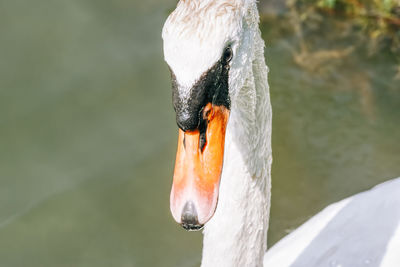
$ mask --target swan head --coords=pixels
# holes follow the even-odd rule
[[[243,85],[245,78],[246,67],[251,65],[249,54],[251,39],[246,21],[246,14],[248,14],[248,4],[255,1],[245,0],[181,0],[174,11],[168,18],[163,28],[164,54],[165,59],[171,71],[173,103],[176,114],[176,121],[179,128],[178,146],[170,202],[171,211],[175,220],[188,230],[198,230],[212,217],[217,207],[220,179],[223,167],[225,136],[228,120],[234,99],[236,89]]]

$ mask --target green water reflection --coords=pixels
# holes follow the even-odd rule
[[[174,7],[175,1],[129,1],[125,0],[105,1],[47,1],[5,0],[0,5],[1,43],[0,88],[0,266],[198,266],[200,261],[202,233],[187,233],[175,224],[169,212],[169,194],[177,135],[171,100],[169,73],[162,59],[161,28],[169,10]],[[269,239],[271,244],[327,204],[365,189],[384,180],[400,175],[399,145],[400,91],[388,74],[390,56],[370,59],[360,50],[332,70],[322,73],[306,70],[293,62],[293,52],[297,42],[294,34],[273,29],[282,21],[268,19],[263,21],[263,31],[267,44],[267,61],[270,68],[271,97],[274,111],[273,134],[273,148],[274,152],[272,214]]]

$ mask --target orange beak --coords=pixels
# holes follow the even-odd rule
[[[213,215],[217,205],[219,186],[223,164],[225,137],[226,128],[229,116],[229,110],[223,106],[215,106],[210,103],[205,106],[202,112],[203,118],[206,126],[200,130],[188,131],[184,132],[179,130],[178,146],[172,187],[170,199],[170,206],[172,214],[175,220],[188,230],[199,230]]]

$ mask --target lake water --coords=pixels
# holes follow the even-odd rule
[[[166,17],[177,1],[169,0],[130,1],[126,0],[50,1],[5,0],[0,5],[1,42],[0,85],[0,266],[198,266],[200,262],[202,234],[185,232],[173,220],[169,210],[169,197],[177,138],[177,128],[172,107],[169,73],[162,56],[161,28]],[[400,175],[400,81],[392,79],[395,71],[391,54],[384,52],[370,57],[366,48],[355,40],[344,36],[341,22],[329,20],[317,29],[304,29],[303,38],[283,19],[268,15],[262,19],[263,36],[267,44],[266,57],[270,70],[270,83],[273,112],[273,173],[272,206],[269,237],[270,246],[328,204],[371,187],[376,184]]]

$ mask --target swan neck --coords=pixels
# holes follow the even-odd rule
[[[261,266],[266,247],[270,201],[270,169],[272,160],[271,153],[271,110],[267,77],[267,68],[264,61],[263,49],[264,44],[258,31],[254,43],[254,57],[251,69],[242,88],[238,90],[236,98],[232,105],[231,115],[228,125],[225,142],[225,150],[224,165],[222,174],[217,208],[213,217],[205,226],[204,233],[202,267],[231,266]],[[249,108],[249,101],[252,101],[253,110]]]

